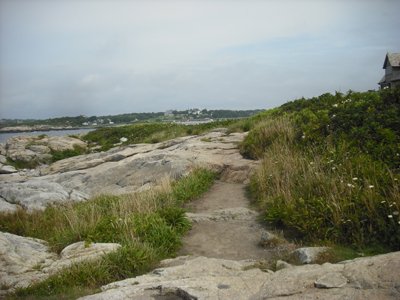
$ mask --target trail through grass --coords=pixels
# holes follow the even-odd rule
[[[196,169],[190,175],[172,183],[167,180],[162,181],[161,187],[145,192],[122,196],[113,196],[105,195],[97,197],[86,202],[50,207],[44,211],[28,214],[25,210],[20,210],[13,214],[3,215],[0,219],[0,230],[24,236],[34,237],[46,240],[54,251],[59,252],[68,245],[77,241],[96,242],[110,242],[119,243],[123,246],[117,251],[106,255],[100,261],[79,263],[52,276],[42,282],[25,289],[18,290],[11,298],[47,297],[52,296],[74,294],[93,292],[104,284],[141,274],[151,269],[160,260],[174,255],[181,245],[181,237],[191,227],[181,207],[183,203],[199,196],[211,186],[216,174],[204,169]]]

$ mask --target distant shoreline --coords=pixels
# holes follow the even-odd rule
[[[17,126],[15,127],[8,127],[0,128],[0,133],[15,133],[32,132],[53,131],[71,130],[90,129],[95,129],[99,127],[92,127],[88,126],[84,127],[54,127],[48,126],[50,127],[44,126],[37,127],[21,126]]]

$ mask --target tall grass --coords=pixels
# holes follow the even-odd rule
[[[383,243],[398,249],[400,243],[400,227],[398,215],[400,204],[399,188],[395,180],[395,176],[383,166],[362,155],[350,158],[343,162],[332,162],[329,158],[316,155],[307,155],[285,145],[275,143],[265,154],[262,165],[252,180],[252,190],[257,196],[260,204],[264,210],[266,220],[297,229],[301,233],[310,240],[326,240],[348,244],[365,245],[372,243]]]
[[[242,146],[251,157],[263,157],[262,164],[251,180],[251,190],[262,210],[267,221],[295,229],[305,238],[311,241],[329,241],[360,246],[376,243],[382,244],[396,250],[400,249],[400,193],[397,175],[390,170],[385,163],[376,160],[366,153],[354,150],[343,140],[337,144],[327,142],[323,145],[307,144],[306,148],[297,137],[294,122],[285,117],[266,121],[256,126]]]
[[[99,196],[86,202],[49,207],[45,211],[28,214],[25,210],[20,210],[15,213],[2,215],[0,219],[0,230],[20,235],[34,237],[46,240],[54,251],[59,252],[68,245],[77,241],[96,242],[114,242],[119,243],[123,246],[116,252],[107,255],[99,261],[80,263],[51,277],[43,282],[17,292],[16,296],[27,296],[31,294],[38,296],[55,295],[76,290],[81,291],[89,287],[94,289],[106,283],[136,275],[149,269],[160,259],[173,255],[181,245],[181,237],[190,227],[190,223],[185,217],[181,204],[197,197],[211,186],[215,176],[212,172],[204,169],[196,169],[188,176],[176,182],[171,182],[166,179],[162,181],[160,187],[144,192],[121,196],[113,196],[107,195]]]

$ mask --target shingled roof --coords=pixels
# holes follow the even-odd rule
[[[383,68],[386,69],[388,62],[389,62],[392,67],[400,67],[400,53],[387,53],[384,63]]]

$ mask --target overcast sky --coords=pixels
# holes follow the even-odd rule
[[[55,0],[0,0],[0,118],[43,118],[60,116],[101,115],[135,112],[163,111],[169,109],[205,108],[210,109],[241,109],[272,108],[295,98],[316,96],[326,92],[377,89],[377,83],[383,75],[382,65],[386,52],[400,52],[400,0],[372,0],[256,1],[189,1]]]

